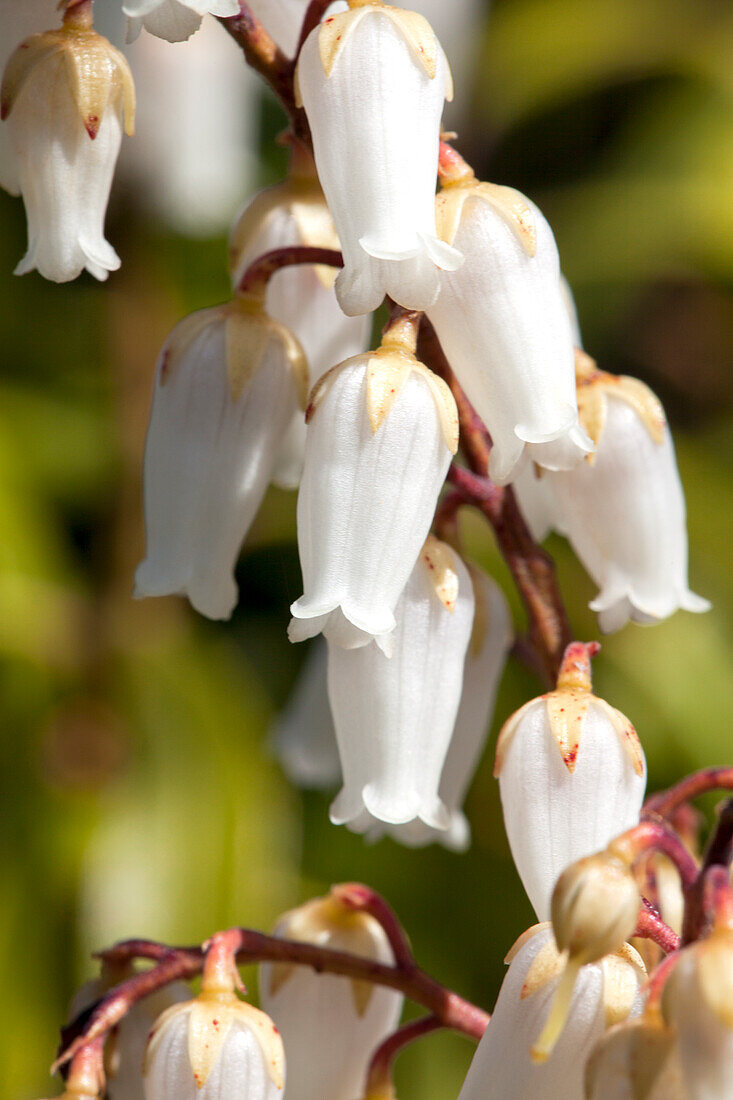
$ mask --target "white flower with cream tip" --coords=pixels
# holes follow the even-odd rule
[[[291,606],[290,640],[297,642],[322,632],[334,644],[347,647],[367,646],[373,638],[388,652],[395,623],[394,611],[426,537],[451,458],[457,449],[458,423],[456,404],[446,384],[415,359],[415,329],[411,318],[389,327],[379,350],[349,359],[325,375],[311,394],[304,470],[298,500],[298,541],[305,594]]]
[[[146,556],[135,574],[135,597],[185,594],[200,613],[214,619],[230,617],[238,596],[233,573],[241,546],[270,481],[281,439],[307,389],[307,368],[302,350],[292,334],[265,315],[261,303],[240,296],[229,304],[196,312],[180,323],[169,336],[158,361],[144,463],[144,498],[146,529]]]
[[[431,829],[447,830],[453,819],[438,791],[461,697],[464,663],[474,616],[474,593],[466,567],[453,550],[431,536],[426,542],[396,608],[392,656],[388,659],[375,644],[349,651],[331,643],[329,647],[329,692],[343,770],[343,788],[331,807],[330,816],[334,824],[347,824],[353,831],[367,832],[384,821],[393,835],[405,829],[409,836],[423,825]]]
[[[441,114],[446,94],[450,95],[450,73],[443,51],[427,21],[416,13],[385,5],[379,1],[352,0],[350,11],[332,17],[311,32],[301,52],[296,76],[297,86],[311,129],[319,177],[341,241],[345,266],[335,285],[341,308],[350,316],[376,310],[386,294],[408,309],[424,310],[437,299],[441,270],[455,269],[462,261],[459,251],[437,238],[434,205]]]
[[[274,725],[270,740],[270,745],[288,778],[297,786],[306,789],[319,789],[335,787],[341,778],[341,768],[334,726],[328,697],[327,678],[328,651],[325,639],[320,637],[313,641],[287,703]]]

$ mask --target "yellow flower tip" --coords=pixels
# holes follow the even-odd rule
[[[551,1055],[565,1027],[570,1011],[575,984],[581,965],[578,958],[570,957],[561,976],[554,996],[546,1023],[538,1039],[531,1049],[530,1054],[532,1061],[536,1064],[544,1063]]]

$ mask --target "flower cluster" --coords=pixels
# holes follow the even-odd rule
[[[144,464],[146,554],[135,575],[136,597],[182,595],[210,619],[228,619],[237,603],[236,567],[243,544],[270,483],[298,490],[297,521],[303,592],[291,605],[290,641],[314,641],[295,695],[272,738],[288,772],[305,785],[343,785],[331,805],[331,820],[369,838],[464,849],[471,840],[463,803],[488,734],[498,686],[514,633],[507,601],[494,579],[464,558],[456,514],[462,502],[482,508],[501,539],[515,497],[536,540],[553,529],[567,537],[600,590],[591,605],[604,632],[709,606],[688,589],[684,499],[664,411],[643,383],[601,372],[583,350],[552,230],[535,204],[509,187],[481,182],[441,135],[441,117],[453,85],[448,60],[425,15],[372,0],[350,0],[347,5],[185,0],[124,0],[131,40],[143,29],[177,43],[191,36],[207,14],[220,18],[278,87],[291,114],[291,168],[287,180],[253,197],[237,217],[230,238],[231,301],[193,313],[174,327],[158,358]],[[94,1098],[105,1088],[100,1040],[121,1019],[143,994],[204,970],[200,994],[171,1004],[152,1027],[139,1080],[106,1066],[112,1100],[177,1098],[275,1100],[286,1086],[291,1100],[381,1100],[392,1095],[389,1063],[405,992],[433,1014],[409,1034],[445,1023],[482,1038],[460,1098],[483,1097],[490,1086],[502,1100],[659,1097],[723,1100],[733,1067],[733,903],[729,883],[702,870],[662,819],[642,819],[647,763],[629,719],[592,692],[590,665],[597,643],[572,643],[561,608],[532,588],[532,563],[515,548],[531,540],[517,512],[509,561],[528,609],[535,661],[555,673],[553,688],[509,717],[499,736],[495,764],[511,855],[540,923],[517,940],[492,1020],[420,972],[394,920],[379,901],[345,887],[283,916],[273,935],[251,943],[240,929],[218,934],[199,952],[167,952],[152,970],[128,978],[63,1057],[71,1061],[66,1096]],[[86,270],[101,280],[120,263],[103,236],[104,215],[123,127],[131,133],[135,94],[125,59],[92,29],[91,0],[65,0],[62,27],[26,38],[8,61],[1,93],[29,228],[29,252],[19,267],[62,282]],[[238,997],[238,955],[260,962],[261,1012]],[[677,965],[646,980],[653,954],[628,941],[645,932]],[[671,859],[673,881],[665,896],[651,862],[659,854]],[[389,313],[378,347],[371,348],[372,316],[387,297]],[[676,906],[683,902],[685,949],[664,919]],[[441,498],[447,477],[458,488]]]

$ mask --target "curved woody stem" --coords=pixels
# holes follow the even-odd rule
[[[322,265],[338,268],[343,267],[343,257],[341,251],[325,248],[293,245],[272,250],[256,258],[244,272],[237,289],[240,294],[264,294],[270,278],[278,271],[286,267],[305,264]]]
[[[420,1038],[444,1027],[439,1018],[433,1015],[420,1018],[401,1027],[385,1039],[372,1056],[367,1075],[365,1093],[367,1100],[380,1100],[394,1096],[392,1081],[393,1064],[397,1056],[409,1045]]]

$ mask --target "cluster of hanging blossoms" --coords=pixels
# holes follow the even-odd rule
[[[201,310],[178,323],[159,354],[144,466],[146,554],[134,578],[137,597],[183,595],[206,617],[226,620],[238,602],[234,566],[269,483],[296,489],[303,594],[291,604],[290,641],[316,640],[273,741],[288,772],[306,786],[341,784],[330,819],[368,837],[465,849],[471,836],[462,805],[491,723],[495,696],[513,634],[507,601],[495,581],[463,557],[456,514],[463,502],[479,507],[492,522],[530,614],[529,649],[556,684],[504,723],[495,767],[512,855],[540,924],[526,931],[507,955],[508,971],[492,1019],[420,970],[387,903],[364,887],[342,887],[283,916],[271,937],[235,928],[193,951],[131,941],[105,953],[102,977],[78,997],[59,1063],[67,1066],[66,1098],[256,1100],[379,1100],[392,1097],[391,1063],[404,1044],[441,1025],[481,1039],[460,1100],[495,1095],[503,1100],[725,1100],[733,1071],[733,901],[727,865],[733,826],[726,816],[701,865],[670,824],[676,811],[703,788],[733,786],[729,770],[694,778],[643,810],[647,764],[629,719],[591,692],[590,664],[598,645],[571,643],[558,592],[536,580],[534,545],[552,529],[566,536],[600,591],[591,604],[603,632],[709,606],[688,589],[684,499],[664,411],[642,382],[605,373],[584,353],[551,227],[531,200],[503,185],[483,183],[441,135],[442,107],[453,91],[449,62],[425,16],[380,2],[125,0],[130,40],[144,30],[176,42],[188,38],[209,14],[220,19],[290,112],[292,161],[288,179],[253,198],[237,218],[229,241],[233,300]],[[125,58],[94,30],[91,0],[65,0],[62,26],[24,39],[7,62],[1,108],[12,138],[11,186],[23,193],[30,245],[18,269],[64,282],[86,269],[100,280],[120,264],[102,229],[122,131],[133,132],[134,90]],[[237,960],[261,960],[261,1010],[241,999]],[[428,1008],[429,1016],[398,1029],[404,995]],[[372,313],[388,298],[389,315],[379,346],[371,349]],[[180,982],[202,972],[201,992],[193,998]],[[104,1041],[114,1029],[117,1051],[104,1061]],[[137,958],[155,960],[151,970],[134,972]]]

